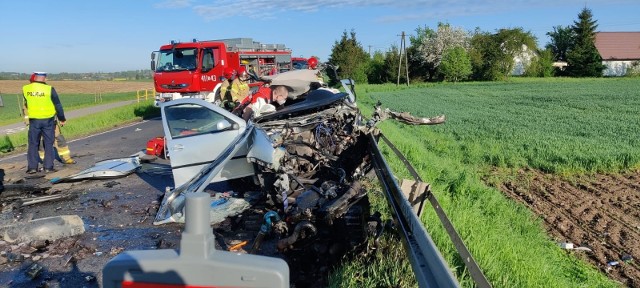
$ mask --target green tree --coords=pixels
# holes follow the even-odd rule
[[[380,51],[375,51],[369,65],[369,70],[367,74],[367,78],[369,83],[374,84],[381,84],[387,82],[386,72],[385,67],[385,54]]]
[[[385,71],[386,82],[397,83],[398,77],[398,73],[400,61],[400,51],[398,46],[392,45],[388,52],[385,55],[384,67]],[[406,74],[401,72],[400,77],[400,83],[406,83]]]
[[[470,55],[473,68],[473,75],[474,79],[483,80],[494,80],[505,79],[509,77],[514,69],[515,61],[515,57],[519,56],[521,57],[528,51],[533,51],[537,50],[536,39],[531,33],[520,28],[513,28],[511,29],[500,29],[494,34],[482,32],[477,29],[472,37]]]
[[[472,66],[472,78],[476,80],[496,80],[500,79],[500,73],[497,65],[493,65],[503,54],[501,51],[499,43],[495,42],[493,35],[487,32],[483,32],[478,29],[477,28],[471,39],[471,47],[469,54]]]
[[[450,80],[456,82],[467,79],[471,75],[472,71],[471,61],[469,56],[464,48],[460,46],[456,46],[446,50],[443,55],[440,65],[440,71],[446,80]]]
[[[358,83],[368,83],[367,74],[370,57],[368,53],[364,50],[362,46],[357,40],[355,31],[353,29],[348,35],[346,31],[344,31],[340,41],[336,41],[332,49],[332,52],[329,58],[331,64],[339,66],[338,70],[341,78],[352,78]]]
[[[546,44],[546,48],[551,50],[554,58],[553,59],[557,61],[567,61],[567,53],[573,45],[574,39],[574,30],[570,27],[564,27],[560,25],[553,27],[554,32],[547,32],[546,35],[550,37],[550,43]]]
[[[554,74],[554,69],[553,65],[554,59],[554,53],[552,49],[548,48],[547,49],[538,51],[537,56],[533,58],[532,62],[530,64],[526,69],[524,75],[530,77],[552,77]]]
[[[603,71],[606,67],[602,63],[602,59],[595,45],[595,32],[597,28],[597,21],[593,20],[591,10],[587,8],[584,8],[578,15],[578,21],[575,21],[571,28],[575,36],[573,45],[567,53],[567,61],[568,65],[566,71],[569,76],[580,77],[601,77]]]
[[[423,34],[418,37],[420,40],[416,47],[415,56],[417,56],[418,60],[424,63],[423,65],[429,68],[429,79],[431,79],[438,74],[438,70],[444,54],[446,50],[453,47],[460,46],[466,49],[469,45],[469,38],[468,33],[461,28],[453,27],[447,23],[439,23],[436,31],[425,28],[424,30],[417,30],[418,32]]]
[[[429,63],[423,61],[422,57],[419,51],[419,47],[424,40],[422,39],[433,36],[436,32],[430,28],[426,26],[415,28],[416,35],[409,35],[410,45],[407,49],[409,72],[412,82],[416,82],[416,80],[424,81],[435,78],[435,67]]]

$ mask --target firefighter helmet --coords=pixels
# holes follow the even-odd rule
[[[236,75],[236,70],[231,67],[226,67],[224,70],[223,75],[226,79],[230,79],[233,80],[233,79]]]
[[[318,60],[314,57],[312,57],[308,59],[308,67],[311,69],[316,69],[318,64]]]
[[[248,75],[245,67],[244,66],[240,66],[237,72],[237,75],[239,79],[244,81],[244,80],[248,79]]]

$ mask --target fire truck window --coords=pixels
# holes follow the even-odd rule
[[[203,72],[206,72],[212,69],[214,65],[214,60],[212,51],[209,49],[204,50],[202,68]]]

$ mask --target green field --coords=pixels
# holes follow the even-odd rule
[[[66,111],[97,105],[130,100],[136,100],[136,92],[125,92],[123,93],[104,93],[99,99],[97,96],[90,94],[63,94],[59,95],[61,103]],[[21,109],[23,100],[21,95],[11,94],[2,94],[4,107],[0,107],[0,125],[6,125],[22,121],[21,114]]]
[[[380,100],[384,107],[425,117],[446,114],[447,123],[435,126],[409,126],[390,120],[378,125],[381,129],[407,157],[426,181],[431,183],[433,192],[494,287],[615,287],[619,286],[596,269],[565,252],[546,234],[540,219],[523,206],[515,203],[487,184],[488,172],[494,170],[506,171],[493,181],[502,181],[519,168],[528,167],[570,176],[583,173],[623,171],[640,167],[640,113],[640,82],[635,79],[514,79],[508,82],[464,83],[460,84],[430,84],[408,88],[391,85],[361,85],[358,90],[358,104],[365,115],[370,115],[374,104]],[[464,286],[473,288],[473,283],[433,209],[429,205],[423,218],[423,223]],[[339,270],[336,282],[347,281],[352,288],[368,283],[344,271],[358,271],[358,266],[377,270],[367,274],[398,279],[408,278],[393,276],[406,268],[393,269],[397,262],[369,264],[366,259],[359,259]],[[384,152],[398,178],[410,178],[402,163],[383,145]],[[405,283],[399,287],[412,287]]]
[[[555,79],[515,79],[509,82],[466,83],[453,85],[438,85],[424,89],[413,89],[380,93],[368,93],[373,101],[381,101],[384,107],[420,115],[446,114],[448,119],[445,125],[426,128],[399,127],[400,131],[423,134],[421,141],[427,149],[442,156],[460,159],[463,163],[504,167],[520,167],[527,166],[549,172],[566,174],[592,172],[618,171],[640,167],[640,81],[631,78],[609,79]],[[377,87],[366,88],[373,92]]]

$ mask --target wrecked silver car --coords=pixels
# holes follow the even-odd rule
[[[315,75],[299,70],[298,75],[282,73],[280,78],[271,79],[271,85],[290,86],[290,98],[283,108],[247,121],[211,103],[196,99],[179,99],[161,105],[166,143],[176,188],[167,188],[154,222],[157,225],[174,222],[184,222],[185,194],[205,191],[212,195],[211,218],[217,240],[223,249],[284,258],[291,269],[291,282],[300,287],[309,287],[326,277],[327,268],[348,252],[363,247],[368,237],[379,237],[382,230],[381,221],[370,209],[369,199],[363,185],[364,176],[376,168],[380,178],[390,173],[376,146],[378,132],[375,123],[388,118],[398,119],[404,117],[420,124],[442,123],[444,118],[414,118],[379,109],[375,117],[365,122],[357,107],[351,80],[343,81],[344,92],[323,88],[312,89]],[[432,254],[443,263],[440,255],[432,249],[422,248],[412,254]],[[414,214],[410,224],[420,226],[412,228],[426,235]],[[420,256],[414,266],[433,267],[433,263],[419,263],[427,257]],[[440,268],[449,281],[453,279],[445,264]],[[387,177],[385,186],[398,186],[394,179]],[[432,242],[423,239],[409,242]],[[440,273],[433,269],[428,273]]]

